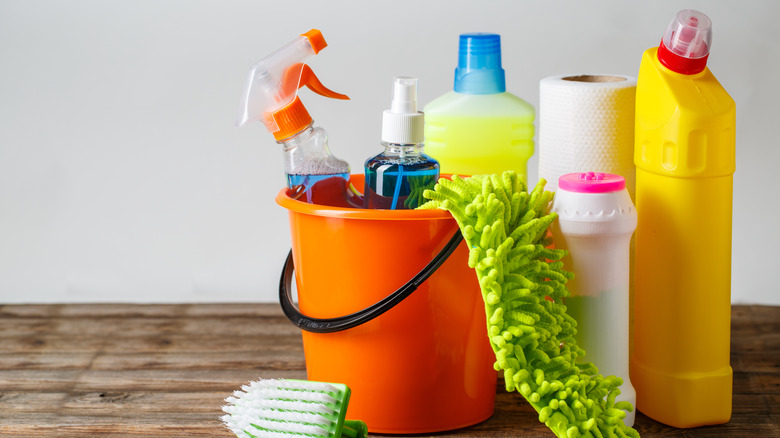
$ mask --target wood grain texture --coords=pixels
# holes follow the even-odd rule
[[[223,399],[247,381],[259,378],[305,378],[305,365],[300,332],[282,316],[276,304],[194,304],[166,305],[70,304],[62,305],[0,305],[0,437],[73,436],[100,436],[123,437],[156,436],[179,437],[231,437],[219,421]],[[683,430],[661,425],[638,412],[635,428],[645,437],[780,437],[780,307],[758,306],[734,306],[732,312],[732,366],[734,370],[733,418],[725,425]],[[509,437],[552,438],[553,434],[537,421],[537,415],[518,393],[507,393],[498,384],[495,415],[487,421],[471,427],[435,435],[439,437]]]

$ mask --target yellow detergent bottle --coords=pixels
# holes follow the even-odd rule
[[[702,12],[685,10],[678,13],[668,28],[660,46],[646,51],[643,56],[637,82],[635,143],[637,228],[636,232],[634,349],[630,362],[630,377],[637,393],[637,409],[661,423],[683,428],[724,423],[730,420],[732,401],[732,370],[730,366],[730,316],[733,174],[735,170],[735,103],[705,65],[711,43],[711,21]]]
[[[522,99],[506,91],[505,76],[501,61],[500,35],[481,33],[460,34],[458,66],[455,71],[454,89],[424,106],[426,153],[439,161],[442,173],[469,175],[500,173],[506,170],[515,170],[527,182],[527,162],[534,152],[534,108]]]

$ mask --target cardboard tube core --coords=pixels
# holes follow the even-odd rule
[[[617,82],[626,81],[626,78],[617,76],[599,75],[580,75],[576,76],[570,76],[562,78],[563,80],[577,82],[597,83],[610,82]]]

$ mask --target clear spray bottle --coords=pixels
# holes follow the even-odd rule
[[[284,162],[287,184],[293,198],[305,202],[340,207],[360,207],[363,201],[349,184],[350,167],[348,163],[333,156],[328,147],[326,130],[313,126],[313,120],[297,95],[299,89],[304,86],[323,96],[336,99],[350,99],[345,95],[336,93],[324,86],[305,62],[327,46],[320,30],[312,29],[257,63],[250,70],[237,121],[239,127],[253,121],[262,121],[284,149]]]
[[[364,207],[376,209],[413,209],[425,202],[422,194],[425,189],[432,189],[439,177],[439,162],[423,153],[424,115],[417,110],[417,78],[395,77],[391,109],[383,112],[382,138],[383,152],[365,161],[365,186]]]

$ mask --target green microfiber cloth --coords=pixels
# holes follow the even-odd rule
[[[634,409],[629,402],[615,402],[622,379],[615,376],[603,377],[592,363],[580,363],[575,360],[586,352],[575,344],[576,321],[567,314],[562,299],[570,294],[565,283],[574,276],[563,269],[564,250],[549,249],[548,227],[556,218],[555,213],[547,213],[553,193],[544,191],[545,180],[541,180],[534,190],[528,193],[522,178],[510,170],[501,175],[484,175],[465,178],[440,179],[433,190],[425,190],[424,197],[430,200],[419,209],[447,209],[456,220],[470,249],[469,264],[476,271],[486,309],[488,336],[496,356],[495,369],[503,371],[507,391],[518,390],[539,413],[539,420],[545,424],[560,438],[593,437],[639,437],[639,432],[623,423],[626,412]]]

